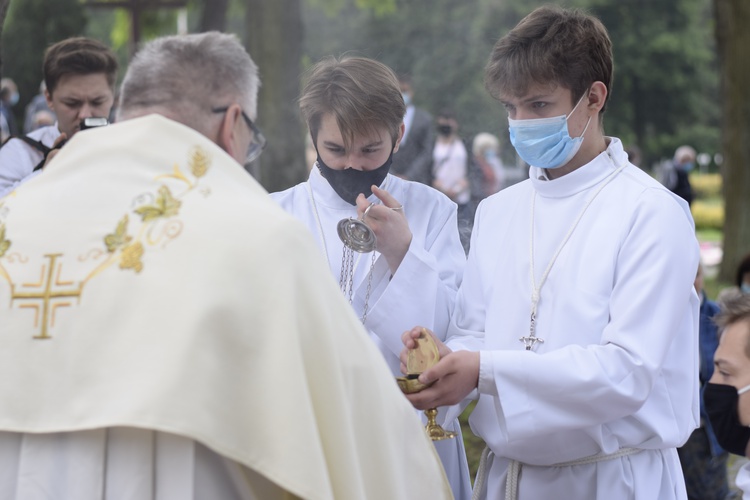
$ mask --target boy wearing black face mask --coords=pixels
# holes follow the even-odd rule
[[[299,102],[301,113],[308,126],[317,157],[307,181],[282,192],[271,195],[283,208],[303,222],[314,234],[334,276],[396,377],[401,375],[399,357],[402,333],[418,323],[427,322],[444,339],[463,272],[465,256],[457,231],[456,205],[436,190],[422,183],[404,180],[389,173],[393,156],[398,151],[404,131],[405,104],[397,78],[390,68],[377,61],[361,57],[329,58],[315,64],[307,74]],[[438,418],[443,426],[460,433],[457,439],[438,442],[436,446],[456,499],[468,499],[472,495],[468,467],[457,419],[446,421],[443,407]],[[375,251],[360,248],[356,255],[344,251],[339,222],[354,218],[371,229],[375,236]]]
[[[700,427],[694,430],[684,445],[678,449],[681,466],[684,473],[688,499],[713,500],[725,500],[729,494],[729,486],[727,476],[727,463],[728,453],[720,446],[705,409],[704,401],[700,402]],[[703,267],[699,265],[694,285],[700,299],[699,338],[699,377],[701,388],[710,380],[714,372],[714,355],[719,343],[718,328],[714,320],[720,312],[720,306],[707,298],[704,289]]]
[[[750,457],[750,395],[743,395],[750,390],[750,295],[741,295],[724,302],[722,311],[715,321],[722,330],[720,342],[714,357],[715,370],[703,393],[706,409],[720,445],[731,453]],[[750,494],[750,464],[745,464],[738,473],[736,483],[746,494]]]

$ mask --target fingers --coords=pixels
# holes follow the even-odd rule
[[[420,382],[426,385],[430,385],[442,378],[455,371],[457,368],[447,361],[442,363],[439,361],[438,363],[420,374],[419,379]],[[442,361],[448,358],[443,358]]]
[[[357,212],[360,219],[364,217],[370,217],[375,220],[380,220],[385,221],[390,220],[391,214],[383,209],[388,208],[391,212],[403,214],[403,205],[385,190],[381,189],[372,184],[371,188],[376,197],[382,202],[382,204],[370,203],[364,194],[360,193],[356,199]]]
[[[357,197],[355,201],[357,209],[358,218],[361,218],[367,208],[371,204],[364,195],[365,194],[360,193]]]
[[[402,206],[400,202],[393,197],[389,192],[374,185],[371,188],[373,193],[376,197],[382,201],[384,206],[392,209],[393,210],[402,210]]]
[[[422,336],[425,329],[419,326],[416,326],[410,330],[402,333],[402,341],[405,347],[402,350],[399,356],[401,363],[401,369],[402,373],[407,374],[406,365],[409,351],[417,347],[417,343],[416,340]]]
[[[430,386],[422,391],[407,396],[410,401],[417,409],[423,409],[455,404],[463,400],[478,385],[479,369],[479,352],[459,351],[447,356],[439,361],[436,365],[421,374],[418,381]]]
[[[402,341],[407,349],[412,349],[416,347],[416,340],[422,336],[424,331],[430,332],[429,330],[423,327],[419,326],[414,326],[411,330],[407,331],[402,334]]]

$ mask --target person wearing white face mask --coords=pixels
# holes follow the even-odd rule
[[[602,119],[612,85],[613,62],[611,41],[601,21],[580,11],[548,6],[536,9],[496,44],[485,71],[485,87],[508,111],[511,142],[522,159],[531,165],[529,178],[483,200],[477,209],[467,266],[445,342],[437,341],[441,360],[418,378],[430,387],[408,397],[418,410],[479,398],[470,420],[471,427],[487,444],[474,485],[475,499],[687,499],[677,450],[699,424],[698,363],[699,300],[693,286],[699,262],[699,249],[688,204],[629,162],[620,139],[604,136]],[[419,327],[404,333],[403,361],[414,346]]]

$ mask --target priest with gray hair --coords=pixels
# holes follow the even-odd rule
[[[123,81],[118,123],[77,133],[54,159],[49,171],[21,185],[0,204],[0,499],[218,499],[451,498],[450,489],[434,449],[383,360],[330,275],[310,233],[283,211],[241,166],[258,157],[266,143],[256,123],[257,68],[235,36],[212,32],[160,38],[145,45],[134,58]]]

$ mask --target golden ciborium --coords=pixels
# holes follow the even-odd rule
[[[403,393],[408,394],[419,392],[429,386],[422,383],[418,380],[419,375],[427,369],[435,365],[439,360],[439,351],[431,335],[424,328],[420,337],[416,340],[417,346],[409,351],[406,365],[407,369],[407,374],[403,377],[397,377],[397,382]],[[435,441],[453,438],[457,435],[455,432],[447,431],[437,423],[436,418],[438,411],[434,407],[423,411],[427,417],[427,422],[425,429],[431,440]]]

